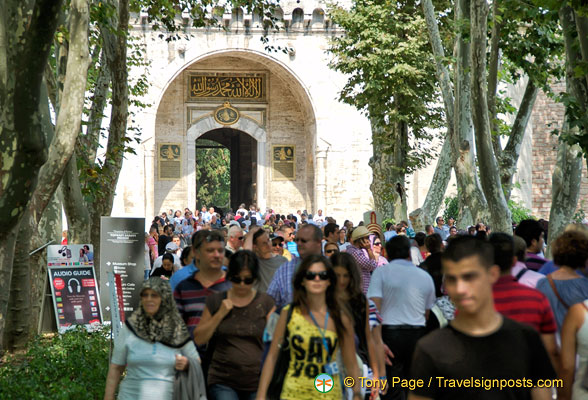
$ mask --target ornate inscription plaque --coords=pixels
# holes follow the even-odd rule
[[[181,148],[180,144],[166,143],[159,144],[158,153],[158,172],[159,180],[176,180],[181,178]]]
[[[296,179],[295,145],[276,145],[272,147],[272,160],[273,180],[294,180]]]
[[[247,74],[220,74],[194,73],[189,75],[188,80],[188,97],[190,101],[206,100],[223,98],[226,99],[236,99],[254,101],[265,101],[266,94],[265,91],[265,75],[253,73]]]
[[[240,119],[240,115],[238,110],[231,106],[229,102],[225,102],[221,107],[217,108],[214,112],[214,117],[215,121],[223,125],[231,125],[235,123]]]

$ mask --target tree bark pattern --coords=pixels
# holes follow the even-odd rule
[[[552,177],[552,200],[549,219],[549,228],[548,247],[551,248],[551,242],[561,234],[572,219],[576,209],[580,193],[580,187],[582,175],[582,163],[581,150],[578,145],[571,146],[561,140],[558,149],[557,160]]]
[[[502,185],[507,201],[510,197],[513,185],[512,180],[515,173],[520,153],[521,145],[523,141],[528,123],[531,116],[534,104],[538,93],[538,89],[531,79],[528,79],[524,94],[517,112],[515,120],[511,128],[511,132],[507,144],[501,154],[497,153],[500,170],[501,180]]]
[[[476,142],[477,158],[479,165],[480,178],[490,213],[490,222],[494,230],[503,232],[512,233],[511,215],[502,190],[497,160],[493,150],[487,104],[486,54],[487,21],[489,9],[486,0],[471,0],[471,45],[472,113]]]
[[[447,136],[441,149],[431,184],[422,207],[417,209],[410,213],[409,217],[415,231],[424,231],[425,225],[433,223],[439,210],[442,205],[443,201],[451,175],[452,166],[451,153],[451,141]]]

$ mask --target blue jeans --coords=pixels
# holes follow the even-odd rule
[[[144,280],[148,280],[150,275],[151,270],[150,272],[150,270],[145,270],[144,279]]]
[[[227,386],[219,384],[214,384],[209,387],[209,392],[211,400],[254,400],[256,396],[256,392],[254,391],[252,392],[237,390]]]

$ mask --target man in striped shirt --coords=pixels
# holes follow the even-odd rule
[[[517,262],[513,237],[505,233],[493,233],[489,239],[494,249],[494,263],[500,267],[501,275],[493,287],[493,294],[495,309],[502,314],[514,320],[531,326],[539,333],[554,367],[558,366],[558,354],[555,336],[557,328],[554,316],[549,302],[543,293],[537,290],[521,284],[517,282],[511,273],[511,268]]]
[[[353,230],[351,238],[351,243],[345,250],[348,254],[352,255],[360,268],[360,271],[362,280],[361,284],[363,293],[367,294],[370,283],[372,272],[377,268],[378,264],[377,258],[371,248],[371,244],[369,238],[371,234],[365,226],[359,226]],[[368,255],[364,252],[365,249]]]
[[[194,263],[198,268],[194,275],[180,282],[176,287],[174,291],[174,296],[179,312],[187,326],[191,335],[198,324],[205,306],[206,298],[212,293],[225,291],[231,288],[231,283],[225,280],[226,273],[222,268],[225,250],[224,236],[219,231],[201,230],[194,235],[193,243]]]

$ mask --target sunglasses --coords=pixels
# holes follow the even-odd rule
[[[328,249],[330,250],[325,250],[325,254],[328,254],[335,253],[338,251],[335,249]]]
[[[327,280],[329,279],[327,271],[322,271],[317,273],[315,272],[307,271],[305,275],[305,279],[310,281],[315,280],[317,276],[318,276],[320,280]]]
[[[273,243],[272,246],[275,247],[283,247],[283,245],[280,241],[280,243]]]
[[[238,276],[234,276],[230,278],[230,281],[234,283],[239,284],[242,282],[243,282],[247,285],[254,284],[252,283],[256,280],[252,277],[242,278]]]
[[[380,242],[374,242],[373,245],[376,246],[380,246],[383,244]]]
[[[237,237],[237,240],[241,241],[244,240],[244,236],[240,236],[242,237]]]

